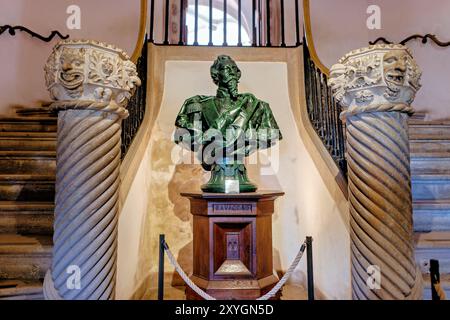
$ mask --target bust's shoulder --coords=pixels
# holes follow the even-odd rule
[[[239,95],[242,99],[246,99],[251,101],[254,102],[266,104],[269,104],[264,101],[256,97],[254,94],[250,93],[243,93]]]
[[[210,100],[215,98],[214,96],[198,95],[191,97],[185,100],[185,104],[188,103],[202,103]]]
[[[189,113],[198,112],[202,111],[203,105],[208,101],[215,98],[212,96],[197,95],[189,98],[185,100],[184,104],[183,104],[185,109],[185,113]]]
[[[249,98],[254,100],[256,99],[257,101],[257,99],[254,94],[250,93],[241,93],[240,92],[239,97],[244,98]]]

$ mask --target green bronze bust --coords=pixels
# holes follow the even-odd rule
[[[211,67],[211,77],[218,88],[216,96],[206,96],[198,95],[190,98],[185,101],[175,121],[176,130],[174,140],[177,143],[195,152],[205,170],[211,171],[211,177],[208,183],[201,187],[204,192],[218,193],[241,192],[254,192],[258,187],[248,179],[244,161],[245,157],[259,149],[269,148],[283,138],[268,103],[260,100],[250,93],[238,94],[238,85],[241,75],[241,71],[230,56],[220,55]]]

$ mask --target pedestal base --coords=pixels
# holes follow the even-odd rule
[[[264,295],[268,292],[275,286],[279,279],[276,275],[273,275],[258,281],[256,280],[214,280],[208,281],[192,275],[191,280],[205,292],[219,300],[255,300]],[[186,294],[187,300],[203,300],[203,298],[187,286],[186,289]],[[279,300],[281,297],[281,289],[274,297],[269,300]]]
[[[189,197],[191,204],[191,212],[194,216],[193,223],[193,270],[192,281],[203,290],[217,299],[243,299],[247,300],[256,299],[270,291],[279,280],[273,271],[272,242],[272,215],[274,211],[274,200],[285,193],[277,191],[261,191],[250,193],[234,194],[212,193],[182,193],[182,196]],[[192,300],[203,299],[188,287],[186,291],[187,299]],[[273,298],[280,298],[280,293]]]
[[[227,182],[233,182],[237,185],[233,188],[238,190],[233,191],[235,192],[246,193],[250,192],[254,192],[257,190],[257,186],[250,181],[248,177],[246,168],[244,164],[213,164],[211,170],[211,177],[209,181],[204,185],[201,188],[204,193],[226,193],[228,188],[227,186]]]

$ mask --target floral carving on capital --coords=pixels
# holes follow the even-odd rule
[[[115,58],[115,56],[96,51],[93,51],[89,58],[89,72],[88,76],[89,82],[96,84],[108,85],[117,88],[121,88],[123,85],[123,61]]]

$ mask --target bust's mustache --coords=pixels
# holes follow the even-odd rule
[[[226,81],[225,83],[226,87],[228,90],[228,91],[234,95],[238,94],[237,93],[238,84],[238,80],[235,78],[231,78]]]
[[[233,83],[237,84],[238,80],[238,78],[237,77],[233,75],[233,76],[224,77],[222,80],[222,82],[226,84]]]

